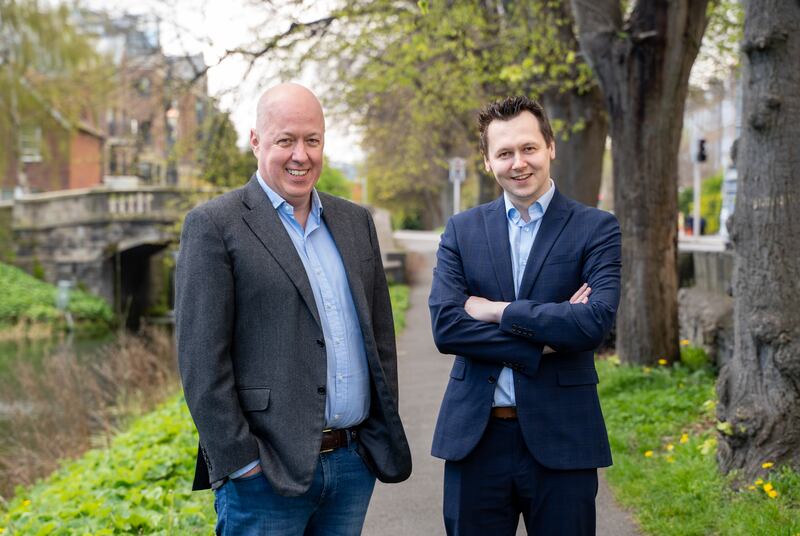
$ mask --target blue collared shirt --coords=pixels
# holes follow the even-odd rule
[[[508,222],[508,232],[511,254],[513,278],[515,289],[515,297],[519,298],[518,294],[520,289],[523,275],[542,219],[555,193],[554,183],[550,180],[550,189],[528,208],[529,222],[525,222],[518,210],[514,207],[506,193],[504,193],[505,208]],[[497,381],[494,394],[493,406],[516,406],[515,397],[513,371],[505,366],[501,372]]]
[[[300,257],[311,286],[322,326],[327,357],[327,390],[325,416],[326,428],[345,428],[357,425],[367,417],[370,404],[369,374],[363,337],[343,262],[334,240],[321,217],[323,208],[317,191],[312,189],[312,203],[310,213],[304,230],[294,216],[294,208],[266,184],[258,172],[257,179],[279,216]],[[256,466],[257,460],[230,475],[233,479]]]

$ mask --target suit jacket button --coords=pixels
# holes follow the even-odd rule
[[[320,386],[317,390],[318,394],[323,395],[327,394],[326,393],[326,389],[324,386]]]
[[[488,383],[493,384],[496,382],[496,378],[492,376],[489,376],[488,379]]]
[[[317,339],[316,343],[317,343],[319,347],[323,348],[325,347],[325,343],[323,339]]]

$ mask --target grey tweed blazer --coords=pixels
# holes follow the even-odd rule
[[[184,221],[176,274],[176,326],[179,366],[187,403],[199,433],[199,448],[193,489],[204,489],[258,458],[266,477],[278,494],[296,496],[309,489],[319,453],[326,400],[326,353],[319,315],[304,267],[277,213],[253,175],[247,185],[216,198],[190,211]],[[396,353],[391,306],[374,224],[367,209],[336,197],[320,193],[324,219],[341,253],[364,339],[371,380],[371,405],[368,418],[359,426],[358,449],[368,466],[383,482],[399,482],[409,477],[412,457],[399,416]]]

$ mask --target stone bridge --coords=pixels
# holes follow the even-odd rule
[[[172,253],[170,246],[178,242],[179,223],[186,211],[196,204],[215,195],[213,191],[189,191],[166,187],[141,187],[134,189],[117,189],[97,188],[26,195],[13,201],[12,226],[14,235],[15,263],[32,273],[40,272],[47,281],[70,280],[107,299],[132,327],[136,326],[141,316],[158,308],[163,312],[170,310]]]
[[[131,328],[137,328],[141,317],[149,314],[162,315],[172,310],[172,280],[175,246],[178,242],[180,222],[190,208],[219,194],[220,190],[187,190],[168,187],[140,187],[133,189],[97,188],[24,195],[14,200],[11,209],[15,263],[30,273],[39,273],[48,281],[69,280],[106,299]],[[384,259],[384,264],[390,279],[402,282],[404,278],[404,256],[394,247],[388,211],[373,210]],[[3,212],[8,212],[8,203],[4,203]]]

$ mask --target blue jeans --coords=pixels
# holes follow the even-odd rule
[[[357,452],[355,442],[347,446],[320,455],[311,486],[307,492],[298,497],[286,497],[276,494],[262,472],[252,476],[228,481],[215,492],[215,508],[218,517],[215,534],[242,536],[260,535],[293,536],[360,536],[376,477],[370,472]]]

